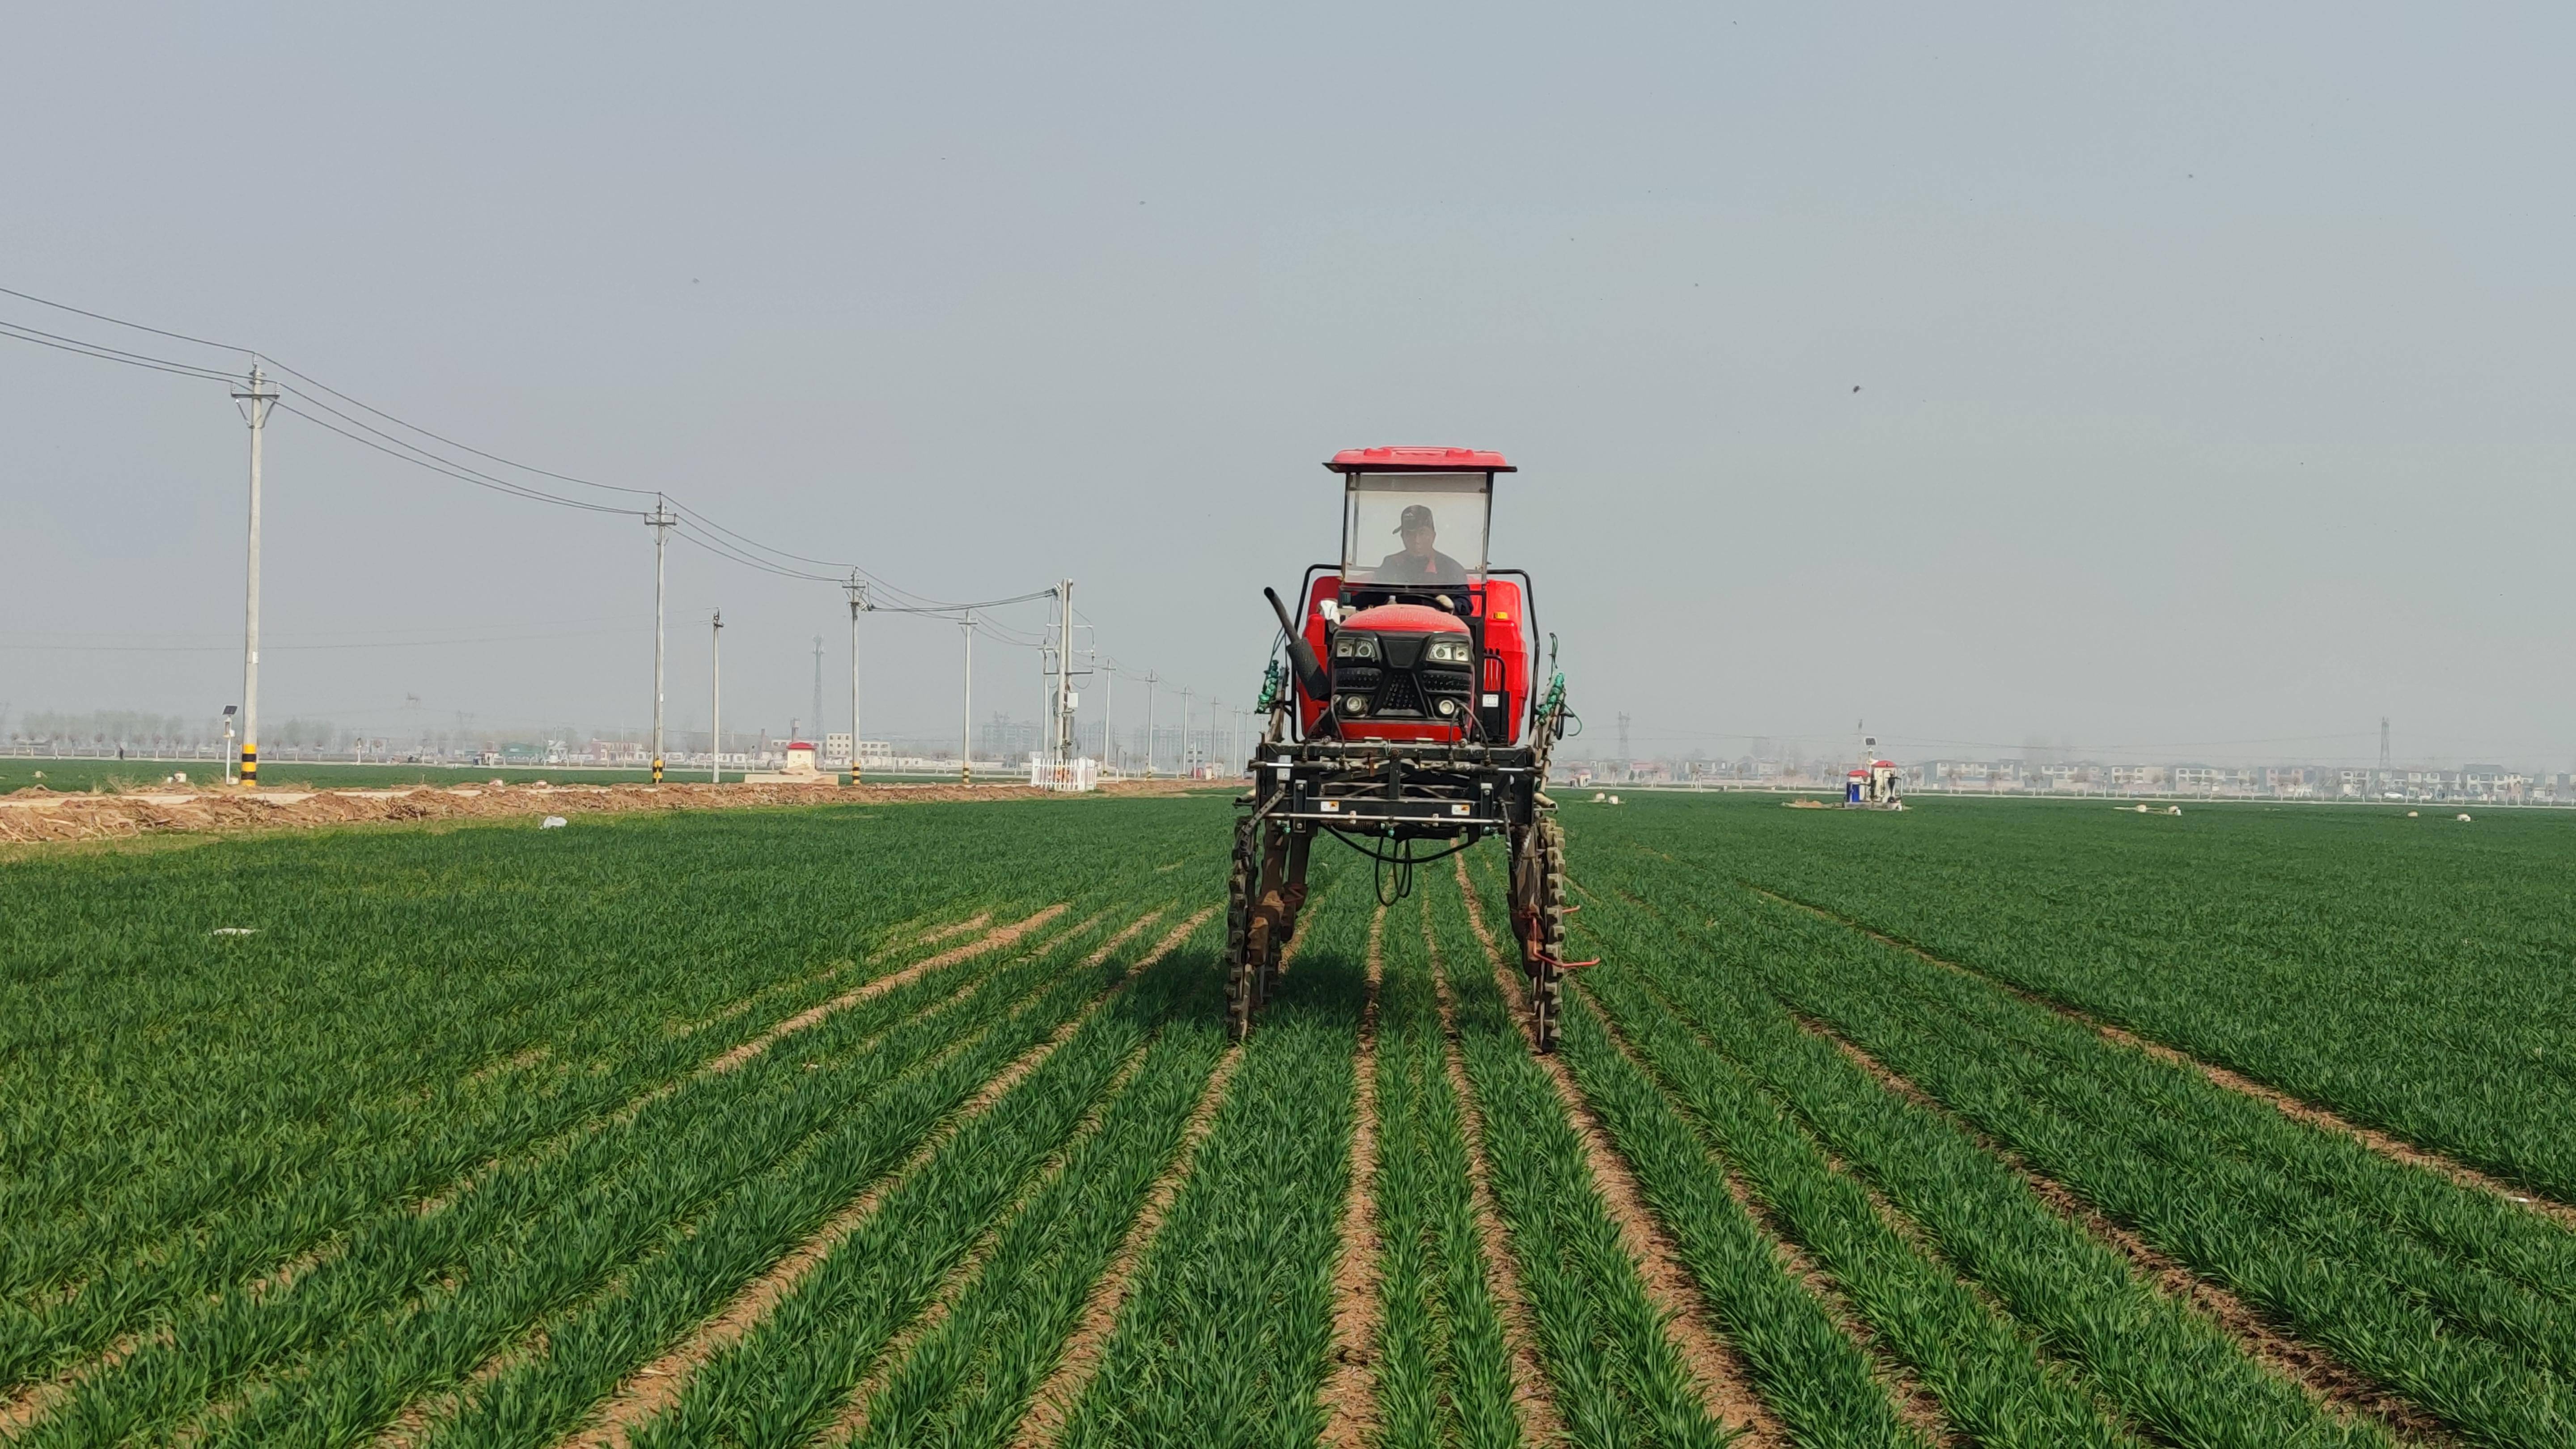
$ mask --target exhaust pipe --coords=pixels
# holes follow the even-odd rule
[[[1290,663],[1300,685],[1310,698],[1320,701],[1329,699],[1329,677],[1308,643],[1294,626],[1289,613],[1275,590],[1265,586],[1264,592],[1286,637]]]

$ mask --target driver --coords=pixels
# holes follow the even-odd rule
[[[1468,581],[1466,570],[1457,560],[1434,548],[1436,533],[1431,510],[1426,505],[1416,504],[1404,507],[1397,530],[1404,545],[1401,551],[1387,555],[1375,573],[1372,581],[1381,584],[1407,584],[1464,586]]]

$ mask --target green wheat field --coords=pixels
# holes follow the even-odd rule
[[[1499,845],[1420,871],[1412,897],[1380,905],[1366,860],[1324,843],[1281,995],[1240,1048],[1220,1025],[1228,805],[1212,797],[809,807],[408,827],[19,849],[0,857],[0,1440],[34,1446],[1522,1445],[2117,1446],[2570,1445],[2576,1433],[2576,815],[2217,805],[2143,816],[2096,802],[1923,801],[1902,814],[1783,809],[1776,798],[1631,795],[1618,807],[1568,797],[1573,977],[1561,1052],[1542,1059],[1522,1039]]]

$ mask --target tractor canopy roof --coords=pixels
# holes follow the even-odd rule
[[[1452,447],[1426,446],[1390,446],[1342,450],[1324,465],[1329,469],[1341,473],[1418,471],[1441,472],[1512,472],[1517,470],[1499,452]]]

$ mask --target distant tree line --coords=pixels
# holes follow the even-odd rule
[[[14,745],[53,745],[100,751],[123,748],[129,751],[184,750],[220,745],[224,739],[222,720],[107,709],[80,713],[32,710],[21,712],[8,728],[7,739]],[[344,747],[354,734],[326,720],[291,719],[262,727],[263,746],[322,749]]]

